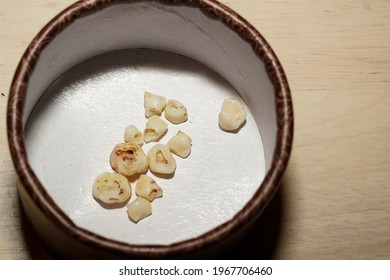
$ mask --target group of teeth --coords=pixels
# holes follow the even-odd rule
[[[98,176],[95,180],[93,187],[93,196],[98,200],[106,204],[125,203],[131,198],[131,185],[126,177],[146,172],[149,168],[152,172],[160,174],[172,174],[176,168],[176,162],[172,153],[183,158],[187,158],[191,151],[192,139],[182,131],[179,130],[176,135],[171,138],[166,145],[158,143],[151,148],[146,156],[141,146],[143,142],[147,143],[160,140],[167,133],[168,125],[160,116],[165,109],[165,118],[173,124],[179,124],[185,122],[188,118],[188,114],[184,105],[180,102],[176,100],[167,100],[163,97],[145,91],[144,98],[145,115],[148,119],[143,133],[133,125],[129,125],[125,130],[124,135],[124,143],[120,143],[115,146],[110,155],[110,163],[115,173],[106,172]],[[142,219],[150,215],[152,211],[151,202],[156,198],[162,197],[163,191],[159,185],[149,176],[141,174],[136,185],[136,192],[137,198],[127,205],[128,215],[133,222],[137,222]]]
[[[149,169],[154,173],[163,174],[172,174],[176,168],[176,162],[171,153],[183,158],[187,158],[191,151],[192,139],[183,132],[179,130],[176,135],[171,138],[166,145],[156,144],[145,154],[141,147],[143,142],[148,143],[159,140],[167,133],[168,125],[160,116],[164,112],[166,119],[175,125],[185,122],[188,118],[187,110],[183,104],[176,100],[167,100],[163,97],[145,91],[144,98],[145,115],[148,119],[143,133],[133,125],[129,125],[124,132],[124,142],[116,145],[110,155],[110,163],[115,173],[105,172],[97,177],[93,186],[93,197],[107,204],[126,203],[131,197],[132,189],[127,177],[145,172]],[[152,214],[151,202],[155,199],[163,196],[163,190],[151,177],[141,174],[136,185],[136,191],[137,198],[127,205],[128,216],[132,221],[136,222]],[[246,114],[241,104],[236,99],[228,99],[223,102],[219,116],[219,127],[225,131],[237,131],[245,122]]]

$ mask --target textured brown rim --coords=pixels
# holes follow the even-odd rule
[[[57,34],[81,15],[119,0],[87,0],[77,2],[67,8],[47,24],[38,34],[29,45],[18,66],[11,85],[7,111],[7,125],[9,145],[15,168],[21,182],[35,203],[51,221],[63,231],[81,242],[133,258],[163,258],[184,255],[208,248],[238,231],[246,224],[259,215],[276,191],[286,167],[291,152],[293,133],[293,113],[291,96],[286,77],[279,61],[269,45],[256,29],[244,19],[228,7],[214,0],[153,0],[166,4],[186,5],[198,8],[209,17],[222,22],[237,33],[252,46],[253,50],[265,64],[270,78],[274,86],[276,103],[278,129],[276,147],[271,167],[260,187],[253,197],[246,205],[233,219],[214,229],[196,238],[166,246],[156,245],[131,245],[105,238],[78,227],[65,215],[48,194],[32,170],[28,162],[23,137],[22,115],[24,106],[26,90],[30,75],[35,66],[41,51]],[[138,1],[125,1],[129,2],[140,2]]]

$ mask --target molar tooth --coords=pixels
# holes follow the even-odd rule
[[[122,203],[128,200],[131,196],[131,186],[126,177],[118,173],[104,172],[97,177],[94,182],[93,189],[93,196],[97,199],[105,203],[109,204],[118,203]]]
[[[129,176],[146,171],[148,167],[148,160],[146,155],[140,146],[136,144],[130,143],[120,143],[115,146],[110,155],[110,163],[112,167],[115,171],[124,175]]]

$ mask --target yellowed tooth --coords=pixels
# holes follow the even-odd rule
[[[165,118],[169,121],[174,124],[179,124],[184,122],[188,119],[188,115],[186,107],[180,102],[176,100],[171,99],[170,101],[169,99],[165,110]]]
[[[144,139],[145,143],[148,143],[152,141],[156,141],[158,140],[164,135],[168,128],[168,125],[158,116],[153,116],[148,119],[148,120],[146,124],[146,127],[144,131]]]
[[[233,131],[238,129],[244,122],[246,118],[246,113],[244,109],[238,100],[234,99],[228,99],[223,102],[219,116],[219,125],[223,130],[228,131]]]
[[[148,118],[154,115],[161,115],[166,105],[166,100],[164,97],[150,93],[151,92],[145,92],[144,95],[144,100],[145,116]]]
[[[136,185],[136,193],[137,195],[147,199],[152,202],[155,198],[159,198],[163,196],[163,191],[159,185],[155,182],[155,180],[150,177],[146,175],[142,174],[139,179]]]
[[[174,172],[176,168],[176,162],[167,146],[166,146],[162,144],[157,144],[151,148],[148,153],[149,167],[151,171],[162,174],[170,174]]]
[[[118,203],[122,203],[128,200],[131,196],[131,186],[126,177],[118,173],[105,172],[100,175],[95,179],[93,187],[93,195],[96,199],[108,204]]]
[[[134,125],[130,125],[126,127],[124,134],[124,141],[130,143],[141,145],[143,144],[143,136],[142,132],[137,129]]]
[[[115,171],[124,175],[129,176],[146,171],[148,167],[148,160],[145,154],[140,146],[136,144],[130,143],[121,143],[116,145],[112,151],[110,155],[110,163],[112,167]]]
[[[137,198],[127,205],[127,209],[128,215],[131,220],[136,223],[140,220],[145,218],[151,215],[152,211],[151,202],[148,200],[142,197],[138,196]]]
[[[188,135],[181,131],[177,131],[179,132],[168,141],[167,146],[171,152],[183,158],[187,158],[191,151],[192,141],[192,140]]]

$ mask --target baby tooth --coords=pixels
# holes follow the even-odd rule
[[[130,143],[121,143],[116,145],[110,155],[110,163],[112,167],[115,171],[124,175],[129,176],[146,171],[148,167],[148,160],[145,154],[140,146],[136,144]]]
[[[134,125],[130,125],[125,129],[124,136],[124,141],[127,142],[136,144],[141,145],[143,144],[143,135]]]
[[[144,95],[144,100],[145,116],[148,118],[154,115],[161,115],[161,114],[164,109],[166,105],[166,100],[164,97],[153,94],[149,92],[145,92]]]
[[[244,122],[246,118],[246,113],[242,106],[237,100],[233,99],[228,99],[223,102],[220,114],[219,115],[219,124],[221,128],[222,129],[226,131],[232,131],[238,129]]]
[[[177,131],[179,132],[168,141],[167,146],[171,152],[183,158],[187,158],[191,151],[192,139],[182,131]]]
[[[127,201],[131,196],[131,186],[126,177],[118,173],[113,173],[105,172],[98,176],[95,180],[93,187],[93,196],[97,199],[103,202],[108,204],[117,203],[121,203]]]
[[[139,179],[136,185],[136,193],[137,195],[147,199],[152,202],[155,198],[159,198],[163,196],[163,191],[159,185],[155,182],[155,180],[150,177],[146,175],[142,174]]]
[[[148,120],[146,124],[146,127],[144,131],[144,140],[147,144],[148,143],[152,141],[155,141],[161,138],[167,130],[168,126],[159,116],[153,116],[148,119]]]
[[[180,102],[176,100],[169,100],[165,110],[165,118],[169,121],[174,124],[177,124],[185,122],[188,118],[187,110],[184,105]]]
[[[162,174],[170,174],[174,172],[176,168],[176,162],[168,148],[165,145],[161,144],[157,144],[151,148],[148,153],[149,167],[151,171]]]
[[[152,214],[152,210],[150,201],[146,199],[139,196],[133,201],[127,205],[128,213],[129,218],[134,222],[137,222],[142,219]]]

